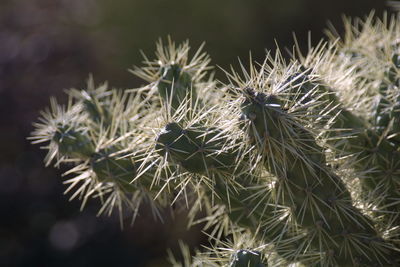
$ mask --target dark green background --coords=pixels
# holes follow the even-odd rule
[[[254,59],[262,61],[266,49],[275,49],[275,41],[282,47],[293,47],[292,31],[296,33],[304,48],[310,30],[315,44],[322,36],[328,19],[341,31],[341,15],[365,16],[374,8],[380,16],[385,8],[385,0],[266,0],[197,0],[142,0],[0,0],[0,266],[160,266],[164,266],[165,251],[167,247],[177,248],[177,239],[183,239],[195,247],[206,241],[197,228],[187,233],[184,224],[184,213],[176,215],[175,221],[167,217],[165,225],[153,220],[144,207],[135,225],[120,231],[117,218],[94,217],[99,206],[92,201],[84,212],[79,212],[79,201],[68,202],[68,197],[61,194],[65,188],[60,177],[63,170],[44,168],[42,161],[45,154],[39,147],[30,145],[26,138],[32,130],[31,123],[37,119],[39,111],[49,104],[49,95],[57,96],[61,102],[65,101],[63,90],[70,87],[83,88],[89,73],[93,73],[97,82],[108,80],[110,85],[118,88],[137,87],[142,82],[126,71],[130,67],[141,62],[140,49],[152,56],[156,39],[170,35],[176,41],[189,39],[194,49],[204,42],[214,64],[226,69],[230,64],[237,65],[238,57],[246,61],[251,50]],[[217,78],[224,79],[222,72],[217,70]]]

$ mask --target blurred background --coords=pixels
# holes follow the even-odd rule
[[[126,71],[134,64],[141,65],[140,49],[152,57],[157,39],[169,35],[178,42],[189,39],[193,49],[206,42],[205,50],[211,55],[213,64],[226,68],[231,64],[236,65],[238,57],[246,61],[251,50],[254,59],[262,61],[266,49],[276,49],[275,41],[282,47],[293,47],[292,31],[296,33],[300,44],[306,45],[308,32],[312,31],[312,39],[315,44],[322,36],[328,20],[341,32],[341,15],[365,16],[374,8],[379,16],[386,8],[384,0],[340,0],[332,1],[310,0],[150,0],[0,0],[0,266],[23,266],[36,267],[59,266],[168,266],[165,260],[167,248],[177,249],[177,240],[181,239],[194,247],[206,243],[206,238],[200,232],[200,227],[186,231],[184,214],[177,214],[175,219],[167,218],[165,223],[156,222],[143,208],[134,226],[120,230],[118,220],[113,217],[95,217],[99,206],[93,200],[83,212],[79,211],[80,202],[76,201],[69,202],[61,178],[62,170],[44,167],[43,160],[45,153],[25,139],[33,129],[32,122],[36,121],[40,111],[48,105],[50,96],[56,96],[60,102],[66,101],[63,90],[73,87],[84,89],[88,75],[92,73],[97,83],[107,80],[112,87],[131,88],[140,86],[142,82]],[[224,79],[222,71],[217,70],[217,78]]]

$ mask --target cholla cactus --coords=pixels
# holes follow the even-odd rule
[[[47,143],[46,165],[55,161],[56,166],[66,163],[74,165],[65,175],[75,175],[65,181],[69,191],[76,190],[71,198],[79,197],[84,205],[89,198],[99,198],[102,204],[99,213],[110,213],[117,208],[122,222],[127,209],[136,217],[143,200],[150,202],[155,217],[162,219],[161,207],[165,207],[182,197],[190,207],[190,223],[204,222],[210,230],[211,249],[191,261],[188,257],[188,250],[184,248],[185,266],[245,266],[249,267],[298,265],[309,266],[399,266],[400,178],[400,92],[399,87],[400,67],[398,38],[400,21],[396,16],[388,22],[373,19],[372,15],[359,25],[346,22],[347,30],[344,41],[333,39],[319,44],[305,55],[296,52],[287,63],[279,51],[267,55],[263,64],[250,64],[248,69],[242,65],[240,74],[235,71],[226,72],[228,80],[224,85],[214,80],[208,55],[199,50],[190,58],[188,41],[177,47],[169,38],[166,47],[159,41],[154,61],[144,57],[144,67],[135,67],[132,72],[149,83],[138,89],[122,91],[108,89],[106,84],[96,88],[91,78],[86,90],[69,90],[70,101],[66,107],[60,106],[52,99],[51,110],[44,112],[31,137],[34,143]],[[198,220],[196,213],[202,208],[207,216]],[[171,257],[172,264],[183,266]]]

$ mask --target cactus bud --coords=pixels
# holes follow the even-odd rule
[[[247,250],[245,250],[241,249],[243,250],[238,250],[234,255],[233,259],[230,265],[230,267],[267,267],[267,265],[262,264],[261,259],[261,253],[257,251]]]

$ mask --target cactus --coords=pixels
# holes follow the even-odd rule
[[[398,37],[399,18],[394,17],[390,23],[378,20],[374,22],[372,15],[363,22],[363,30],[357,31],[348,24],[345,41],[322,41],[304,55],[297,50],[286,63],[278,49],[273,57],[270,52],[262,64],[250,64],[248,70],[241,64],[242,74],[226,71],[227,83],[216,82],[211,69],[209,56],[202,51],[203,44],[191,58],[188,41],[178,46],[169,38],[166,46],[160,41],[157,45],[155,60],[149,60],[145,55],[143,67],[133,67],[132,73],[144,79],[148,84],[136,89],[122,91],[108,88],[106,84],[96,87],[91,77],[85,90],[68,90],[70,98],[66,107],[58,105],[52,98],[51,109],[44,112],[31,137],[34,143],[47,143],[46,164],[73,166],[66,174],[73,176],[64,182],[69,185],[67,191],[75,191],[71,198],[82,198],[82,208],[90,198],[101,200],[100,214],[118,210],[122,227],[127,210],[135,218],[143,201],[149,201],[155,217],[162,220],[162,211],[182,197],[187,203],[191,223],[204,222],[210,234],[211,248],[205,253],[201,253],[192,261],[183,245],[186,266],[284,266],[290,264],[306,266],[396,266],[400,264],[399,224],[400,112]],[[366,32],[380,42],[361,42]],[[198,209],[205,209],[206,217],[197,219]],[[171,262],[179,266],[178,262],[171,256]],[[363,92],[354,94],[354,88]]]

